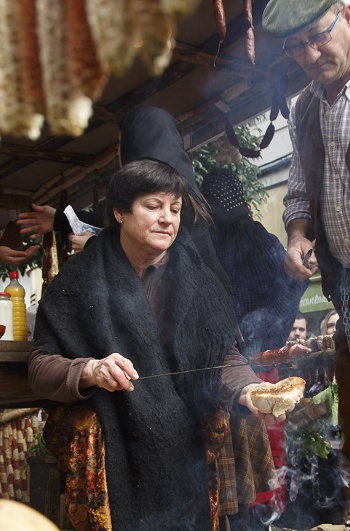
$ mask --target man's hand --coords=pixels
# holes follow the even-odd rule
[[[27,260],[36,252],[37,252],[40,247],[40,245],[29,246],[25,251],[17,251],[5,246],[0,246],[0,261],[10,265],[14,265],[17,266],[21,264]]]
[[[316,257],[309,236],[311,232],[311,222],[306,219],[295,219],[288,225],[288,248],[284,263],[285,270],[288,275],[300,282],[310,278],[318,269]],[[305,259],[307,254],[310,250],[312,251],[311,255],[307,260]]]
[[[312,276],[318,269],[316,257],[311,242],[305,238],[301,238],[300,240],[294,239],[289,244],[286,257],[285,258],[284,265],[286,273],[298,281],[302,281]],[[304,265],[303,261],[307,254],[311,249],[312,251],[311,256]]]
[[[18,225],[25,226],[19,231],[23,234],[30,233],[30,238],[33,239],[37,238],[49,232],[53,231],[54,219],[55,214],[56,210],[52,207],[48,205],[40,206],[32,203],[33,212],[20,213],[16,222]]]

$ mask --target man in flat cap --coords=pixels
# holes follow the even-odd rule
[[[292,276],[300,281],[312,276],[320,266],[324,294],[335,306],[340,316],[335,337],[335,368],[339,391],[339,412],[342,431],[345,438],[342,452],[350,460],[350,305],[350,93],[350,1],[335,2],[331,0],[270,0],[265,9],[262,22],[265,30],[277,38],[284,38],[283,50],[308,74],[312,81],[302,92],[290,113],[289,126],[293,147],[293,155],[288,184],[288,193],[284,199],[285,209],[283,217],[288,235],[288,251],[285,261],[285,270]],[[315,239],[315,248],[309,260],[303,258],[312,247]]]

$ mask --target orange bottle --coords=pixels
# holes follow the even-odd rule
[[[27,321],[26,317],[25,292],[24,287],[19,283],[18,278],[18,271],[11,271],[9,274],[10,279],[10,283],[6,287],[5,291],[11,294],[12,307],[13,315],[13,339],[16,341],[27,341]]]

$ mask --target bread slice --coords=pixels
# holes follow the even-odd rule
[[[275,384],[269,385],[265,383],[260,384],[256,389],[251,392],[251,397],[253,405],[261,412],[267,414],[272,414],[276,417],[282,415],[292,406],[300,401],[303,397],[306,383],[305,380],[299,377],[289,377],[280,381]]]

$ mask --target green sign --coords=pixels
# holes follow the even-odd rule
[[[316,276],[311,278],[310,284],[304,293],[301,299],[300,303],[299,308],[302,313],[306,313],[315,311],[326,310],[333,308],[332,302],[327,301],[322,292],[321,283],[321,279],[320,274]]]

